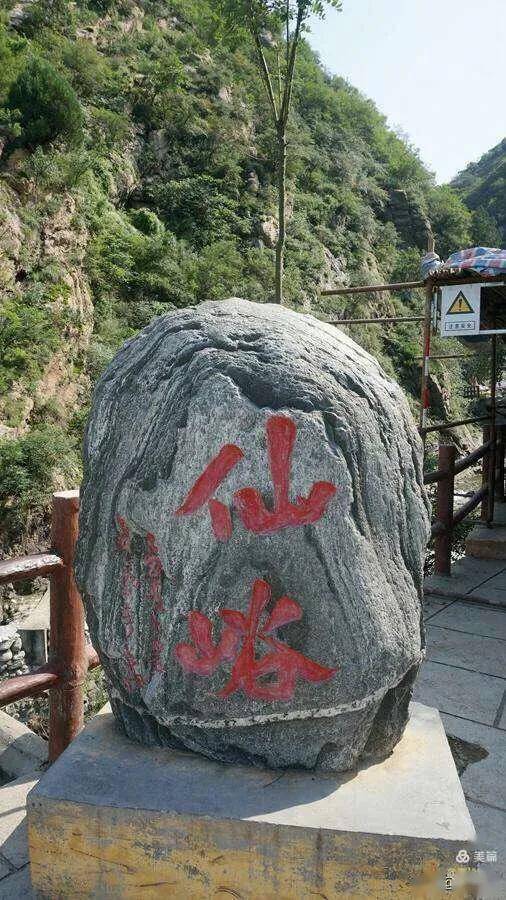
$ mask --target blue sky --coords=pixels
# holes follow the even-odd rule
[[[343,0],[343,13],[328,9],[325,22],[313,21],[310,41],[328,70],[345,78],[374,101],[391,126],[407,135],[425,163],[435,173],[440,183],[450,179],[469,162],[475,160],[506,136],[506,0],[482,0],[478,3],[467,0]]]

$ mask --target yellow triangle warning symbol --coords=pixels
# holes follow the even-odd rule
[[[472,307],[462,291],[459,292],[451,305],[447,311],[447,315],[458,314],[464,314],[473,313],[474,311]]]

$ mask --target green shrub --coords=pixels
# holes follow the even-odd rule
[[[436,242],[436,249],[442,259],[446,259],[451,253],[469,246],[471,241],[471,214],[456,192],[449,185],[444,185],[433,190],[430,199],[429,211]]]
[[[7,545],[22,538],[42,523],[49,507],[51,492],[64,481],[67,488],[75,487],[79,483],[80,473],[75,440],[67,435],[58,427],[45,425],[17,439],[0,441],[0,528],[3,542]]]
[[[143,207],[142,208],[131,210],[130,214],[130,218],[135,227],[142,233],[145,235],[160,235],[164,233],[165,229],[163,224],[155,213],[147,208]]]
[[[0,23],[0,103],[4,103],[10,87],[12,83],[18,76],[24,65],[27,42],[24,38],[12,34],[4,25]]]
[[[93,287],[96,295],[107,295],[113,290],[119,298],[133,304],[160,302],[180,307],[194,301],[194,275],[195,263],[193,255],[184,244],[156,224],[156,216],[141,215],[136,219],[146,228],[155,230],[145,234],[132,226],[124,217],[109,210],[96,223],[96,235],[90,245],[87,264]]]
[[[199,175],[181,180],[164,181],[150,189],[150,199],[159,213],[166,221],[171,231],[179,236],[187,239],[199,249],[209,243],[229,237],[235,231],[239,230],[240,222],[237,213],[237,201],[228,196],[224,193],[222,181],[207,175]]]
[[[21,132],[20,142],[29,147],[47,144],[58,138],[64,139],[68,144],[77,144],[82,139],[83,113],[76,94],[68,81],[64,78],[46,61],[37,57],[32,57],[9,90],[7,105],[12,110],[17,110]]]
[[[0,396],[8,391],[14,381],[22,381],[32,388],[48,360],[49,354],[56,349],[60,341],[51,309],[43,299],[43,286],[36,285],[21,296],[3,299],[0,311]]]
[[[70,29],[73,23],[72,6],[67,0],[36,0],[33,3],[27,4],[21,21],[19,25],[19,30],[28,37],[33,38],[39,33],[41,29],[46,27],[65,31]]]

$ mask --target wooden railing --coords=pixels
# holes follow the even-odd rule
[[[70,743],[83,726],[84,716],[83,685],[88,670],[99,665],[98,656],[91,646],[86,644],[83,604],[73,577],[73,562],[78,530],[79,491],[68,491],[53,494],[51,548],[49,552],[0,562],[0,584],[49,574],[50,580],[50,649],[49,662],[44,666],[28,674],[10,678],[0,684],[0,708],[23,698],[37,696],[49,689],[49,761],[54,761]]]
[[[481,504],[481,520],[489,525],[493,521],[495,499],[504,501],[504,485],[505,445],[506,433],[505,426],[495,427],[495,421],[492,426],[487,423],[483,429],[483,441],[481,446],[467,456],[457,459],[457,451],[455,445],[439,444],[439,454],[438,469],[424,475],[424,483],[428,485],[437,483],[436,516],[431,529],[435,545],[435,573],[442,575],[451,575],[451,557],[455,527],[465,519]],[[454,513],[455,477],[480,461],[482,460],[481,487]],[[437,430],[443,430],[438,425]]]

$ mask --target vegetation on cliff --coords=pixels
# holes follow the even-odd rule
[[[464,199],[467,205],[473,212],[474,224],[478,223],[476,237],[480,239],[475,242],[490,246],[505,246],[506,242],[506,138],[485,154],[476,162],[471,164],[453,180],[452,186]]]
[[[276,139],[249,36],[229,29],[212,0],[83,0],[33,0],[22,4],[0,0],[0,291],[0,526],[3,549],[37,536],[51,488],[78,482],[80,435],[93,383],[121,342],[162,312],[192,303],[234,295],[260,301],[273,300],[277,230]],[[346,82],[324,72],[306,41],[300,45],[288,135],[285,301],[295,309],[348,314],[419,310],[421,300],[414,292],[396,298],[322,301],[319,290],[332,284],[417,277],[430,220],[441,256],[468,243],[479,225],[451,187],[438,188],[407,142],[389,129],[373,104]],[[355,328],[351,333],[399,379],[416,404],[419,346],[418,327],[409,323],[396,329]],[[462,374],[457,362],[450,369],[434,368],[435,415],[460,411]]]

